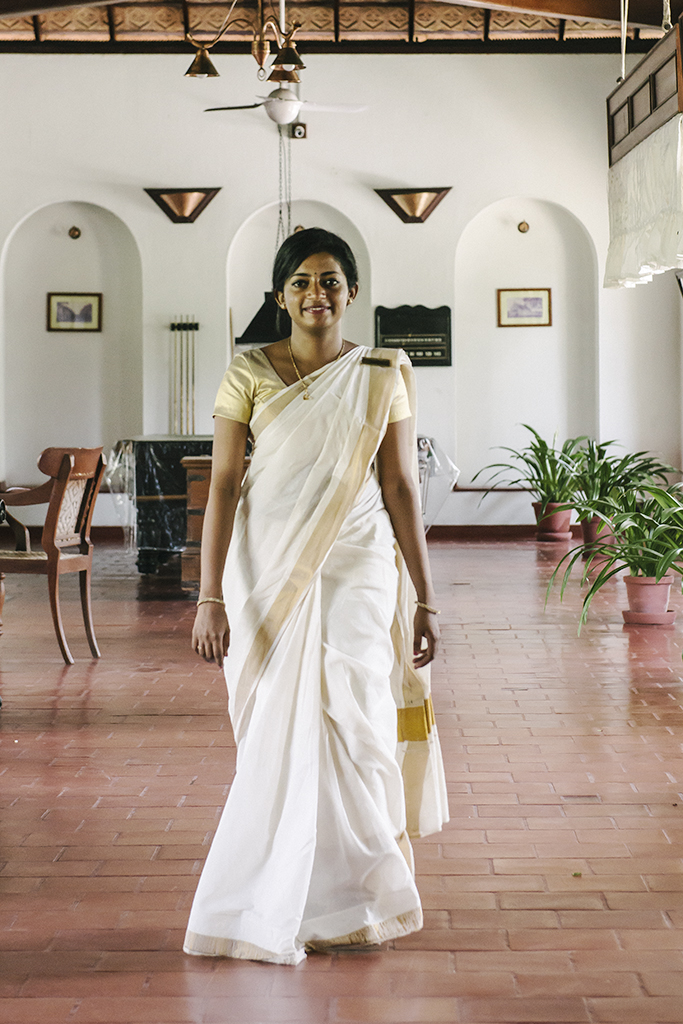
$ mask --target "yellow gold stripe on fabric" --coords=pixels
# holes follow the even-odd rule
[[[202,956],[227,957],[288,965],[296,965],[304,956],[296,954],[280,956],[268,950],[247,942],[221,937],[204,935],[192,932],[188,930],[185,937],[184,952],[191,955]]]
[[[266,405],[252,421],[251,426],[251,430],[255,440],[267,426],[275,420],[294,399],[300,397],[301,391],[297,388],[293,386],[289,386],[280,392],[272,399]]]
[[[305,946],[307,950],[323,952],[346,946],[376,945],[420,930],[423,926],[423,917],[421,909],[417,909],[373,925],[368,925],[357,931],[332,939],[306,941]]]
[[[435,721],[432,700],[429,696],[421,705],[397,709],[398,741],[418,742],[427,740]]]
[[[435,724],[435,716],[433,706],[432,698],[430,697],[426,698],[424,703],[425,705],[427,720],[429,731],[431,731],[431,729]]]

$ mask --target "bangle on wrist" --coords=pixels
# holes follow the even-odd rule
[[[417,606],[427,611],[428,613],[436,615],[441,614],[441,610],[436,609],[425,603],[424,602],[416,601]]]
[[[225,608],[225,603],[222,598],[208,597],[201,598],[196,602],[196,607],[206,603],[215,603]]]

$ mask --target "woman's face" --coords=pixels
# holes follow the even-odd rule
[[[312,255],[303,261],[294,273],[285,282],[283,291],[275,294],[280,306],[288,312],[294,324],[307,331],[330,328],[340,321],[347,306],[357,294],[357,285],[350,289],[342,268],[332,256],[325,252]]]

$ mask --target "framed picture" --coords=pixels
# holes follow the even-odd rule
[[[552,326],[551,289],[547,288],[539,289],[497,289],[497,327]]]
[[[47,331],[94,332],[100,332],[102,328],[102,293],[47,293]]]

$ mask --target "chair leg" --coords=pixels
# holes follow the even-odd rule
[[[91,652],[94,658],[100,658],[101,654],[96,641],[92,617],[91,594],[91,576],[90,569],[79,571],[81,601],[85,630]]]
[[[55,631],[62,655],[66,664],[73,665],[74,661],[68,646],[64,632],[59,602],[59,574],[53,571],[48,574],[48,584],[50,603]]]
[[[5,583],[4,585],[5,574],[0,572],[0,635],[2,635],[2,615],[4,606],[5,598]]]

